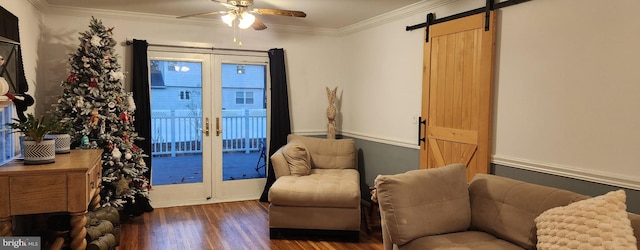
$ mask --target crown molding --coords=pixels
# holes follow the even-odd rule
[[[404,18],[410,16],[431,11],[437,8],[454,2],[459,0],[423,0],[423,1],[394,10],[360,22],[337,29],[323,28],[314,28],[292,25],[286,25],[268,24],[270,31],[289,33],[334,36],[342,36],[368,29]],[[141,20],[164,23],[178,23],[208,27],[227,27],[223,23],[212,24],[211,19],[201,18],[177,19],[173,16],[143,13],[97,9],[74,7],[51,5],[45,0],[27,0],[43,14],[51,15],[78,16],[84,17],[99,16],[112,18],[138,21]]]
[[[347,35],[371,28],[391,22],[399,20],[406,17],[412,16],[417,14],[426,13],[438,8],[452,3],[459,0],[423,0],[423,1],[403,7],[393,11],[382,14],[360,22],[338,29],[338,34],[341,36]]]
[[[45,11],[49,6],[49,4],[44,0],[28,0],[32,5],[33,6],[42,13],[46,12]]]
[[[75,7],[51,5],[45,0],[29,0],[34,6],[44,14],[49,15],[74,16],[81,17],[89,17],[96,16],[137,21],[149,21],[159,23],[166,23],[173,24],[178,23],[192,25],[196,25],[210,28],[215,27],[223,28],[228,26],[222,22],[216,23],[212,23],[212,19],[202,18],[198,18],[178,19],[174,16],[133,12],[121,11],[98,9]],[[309,34],[322,35],[337,36],[337,29],[317,28],[312,28],[290,25],[286,25],[268,24],[269,31],[294,33],[301,34]]]

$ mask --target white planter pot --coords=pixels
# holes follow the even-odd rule
[[[69,134],[49,134],[45,136],[45,139],[51,139],[55,140],[55,153],[58,154],[63,154],[70,153],[71,138]]]
[[[24,164],[29,165],[46,164],[55,162],[55,140],[46,139],[38,143],[32,140],[26,140],[23,142],[24,146]]]

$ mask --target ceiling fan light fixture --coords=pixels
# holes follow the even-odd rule
[[[226,24],[231,27],[233,24],[233,22],[236,17],[237,16],[233,13],[228,13],[228,14],[221,16],[221,18],[225,24]]]
[[[247,12],[243,12],[240,16],[238,27],[242,29],[246,29],[250,27],[254,23],[256,18],[255,17],[253,14]]]

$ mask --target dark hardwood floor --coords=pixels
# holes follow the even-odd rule
[[[326,236],[304,237],[297,236],[293,238],[285,236],[284,239],[269,240],[268,215],[268,204],[254,200],[249,201],[221,203],[156,209],[152,212],[130,219],[121,225],[121,236],[119,250],[132,249],[168,250],[175,249],[288,249],[383,249],[379,230],[368,234],[362,229],[360,233],[360,241],[356,243],[340,241]]]

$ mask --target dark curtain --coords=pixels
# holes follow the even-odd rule
[[[149,78],[149,72],[147,60],[147,53],[148,43],[144,40],[133,40],[132,75],[132,88],[134,100],[137,106],[134,123],[135,128],[139,136],[145,139],[137,142],[136,145],[140,147],[149,157],[145,157],[144,160],[149,171],[145,173],[145,176],[150,179],[151,175],[151,123],[150,93]]]
[[[261,202],[268,202],[268,192],[270,188],[275,181],[275,174],[273,168],[268,160],[272,154],[287,143],[287,135],[291,133],[290,119],[286,73],[286,67],[284,53],[284,49],[269,49],[271,87],[271,115],[269,152],[267,156],[267,161],[268,171],[266,184],[260,199]]]

